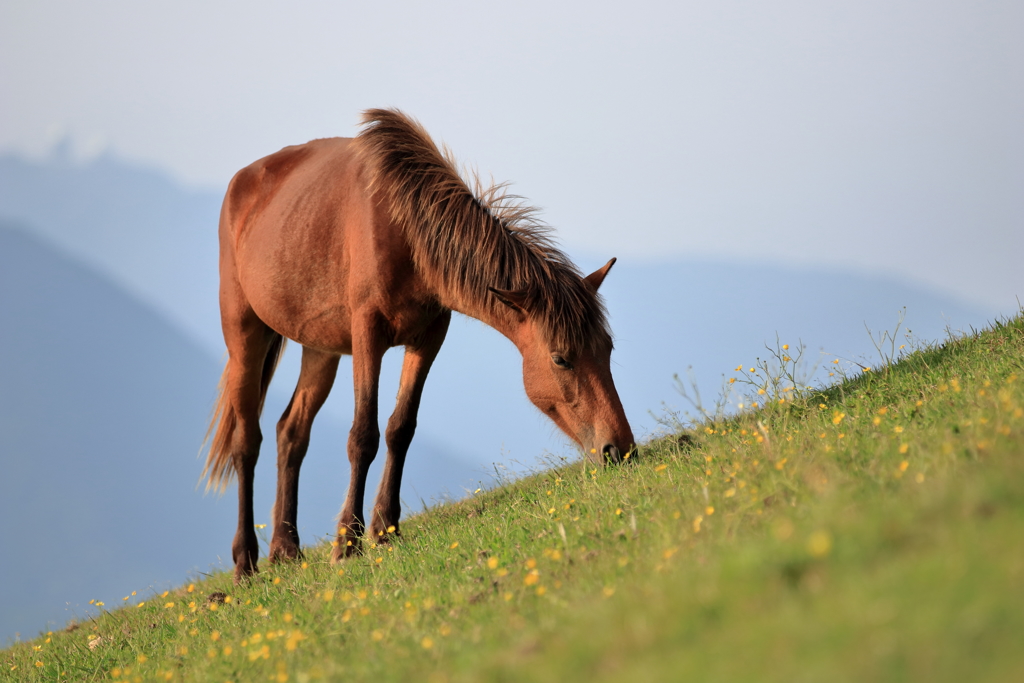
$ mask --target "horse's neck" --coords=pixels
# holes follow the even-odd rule
[[[474,304],[461,301],[446,302],[442,301],[442,304],[456,312],[475,319],[491,327],[517,345],[517,339],[521,324],[510,310],[508,313],[494,307],[483,304]]]

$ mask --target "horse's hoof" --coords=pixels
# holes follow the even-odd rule
[[[237,585],[254,577],[259,572],[258,567],[254,562],[250,567],[242,564],[236,564],[234,574],[234,583]]]
[[[298,560],[303,557],[303,553],[300,547],[289,541],[282,541],[280,542],[272,542],[270,547],[268,560],[272,564],[293,560]]]
[[[394,539],[400,538],[401,534],[397,524],[382,526],[376,526],[372,527],[368,536],[367,540],[373,544],[382,545],[388,544]]]
[[[337,564],[349,558],[357,556],[362,554],[361,543],[357,540],[347,540],[343,546],[340,542],[332,548],[331,559],[331,564]]]

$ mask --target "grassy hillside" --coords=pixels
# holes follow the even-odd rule
[[[732,419],[711,421],[647,444],[626,466],[600,470],[574,463],[406,520],[403,540],[391,547],[375,547],[339,568],[329,565],[327,546],[309,548],[305,562],[267,568],[249,584],[236,587],[224,572],[164,594],[130,597],[125,607],[103,605],[99,617],[3,651],[0,676],[15,680],[188,680],[193,681],[462,680],[829,680],[1024,680],[1024,339],[1024,316],[984,332],[906,354],[898,363],[874,368],[820,392],[792,389],[796,368],[787,347],[776,348],[774,361],[735,375],[759,405]]]

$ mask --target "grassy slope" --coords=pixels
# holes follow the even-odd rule
[[[102,615],[77,627],[14,646],[0,654],[0,677],[21,680],[522,680],[767,680],[1024,680],[1024,337],[1024,316],[983,333],[912,353],[887,372],[875,370],[805,399],[769,393],[761,410],[647,444],[632,464],[599,472],[575,464],[429,511],[404,523],[405,538],[392,548],[376,547],[339,569],[328,564],[326,546],[308,549],[307,563],[270,567],[247,586],[233,587],[228,573]],[[231,595],[213,610],[205,598],[217,590]]]

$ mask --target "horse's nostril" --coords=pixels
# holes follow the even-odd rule
[[[620,450],[612,444],[606,444],[602,450],[606,463],[618,463],[622,461]]]

